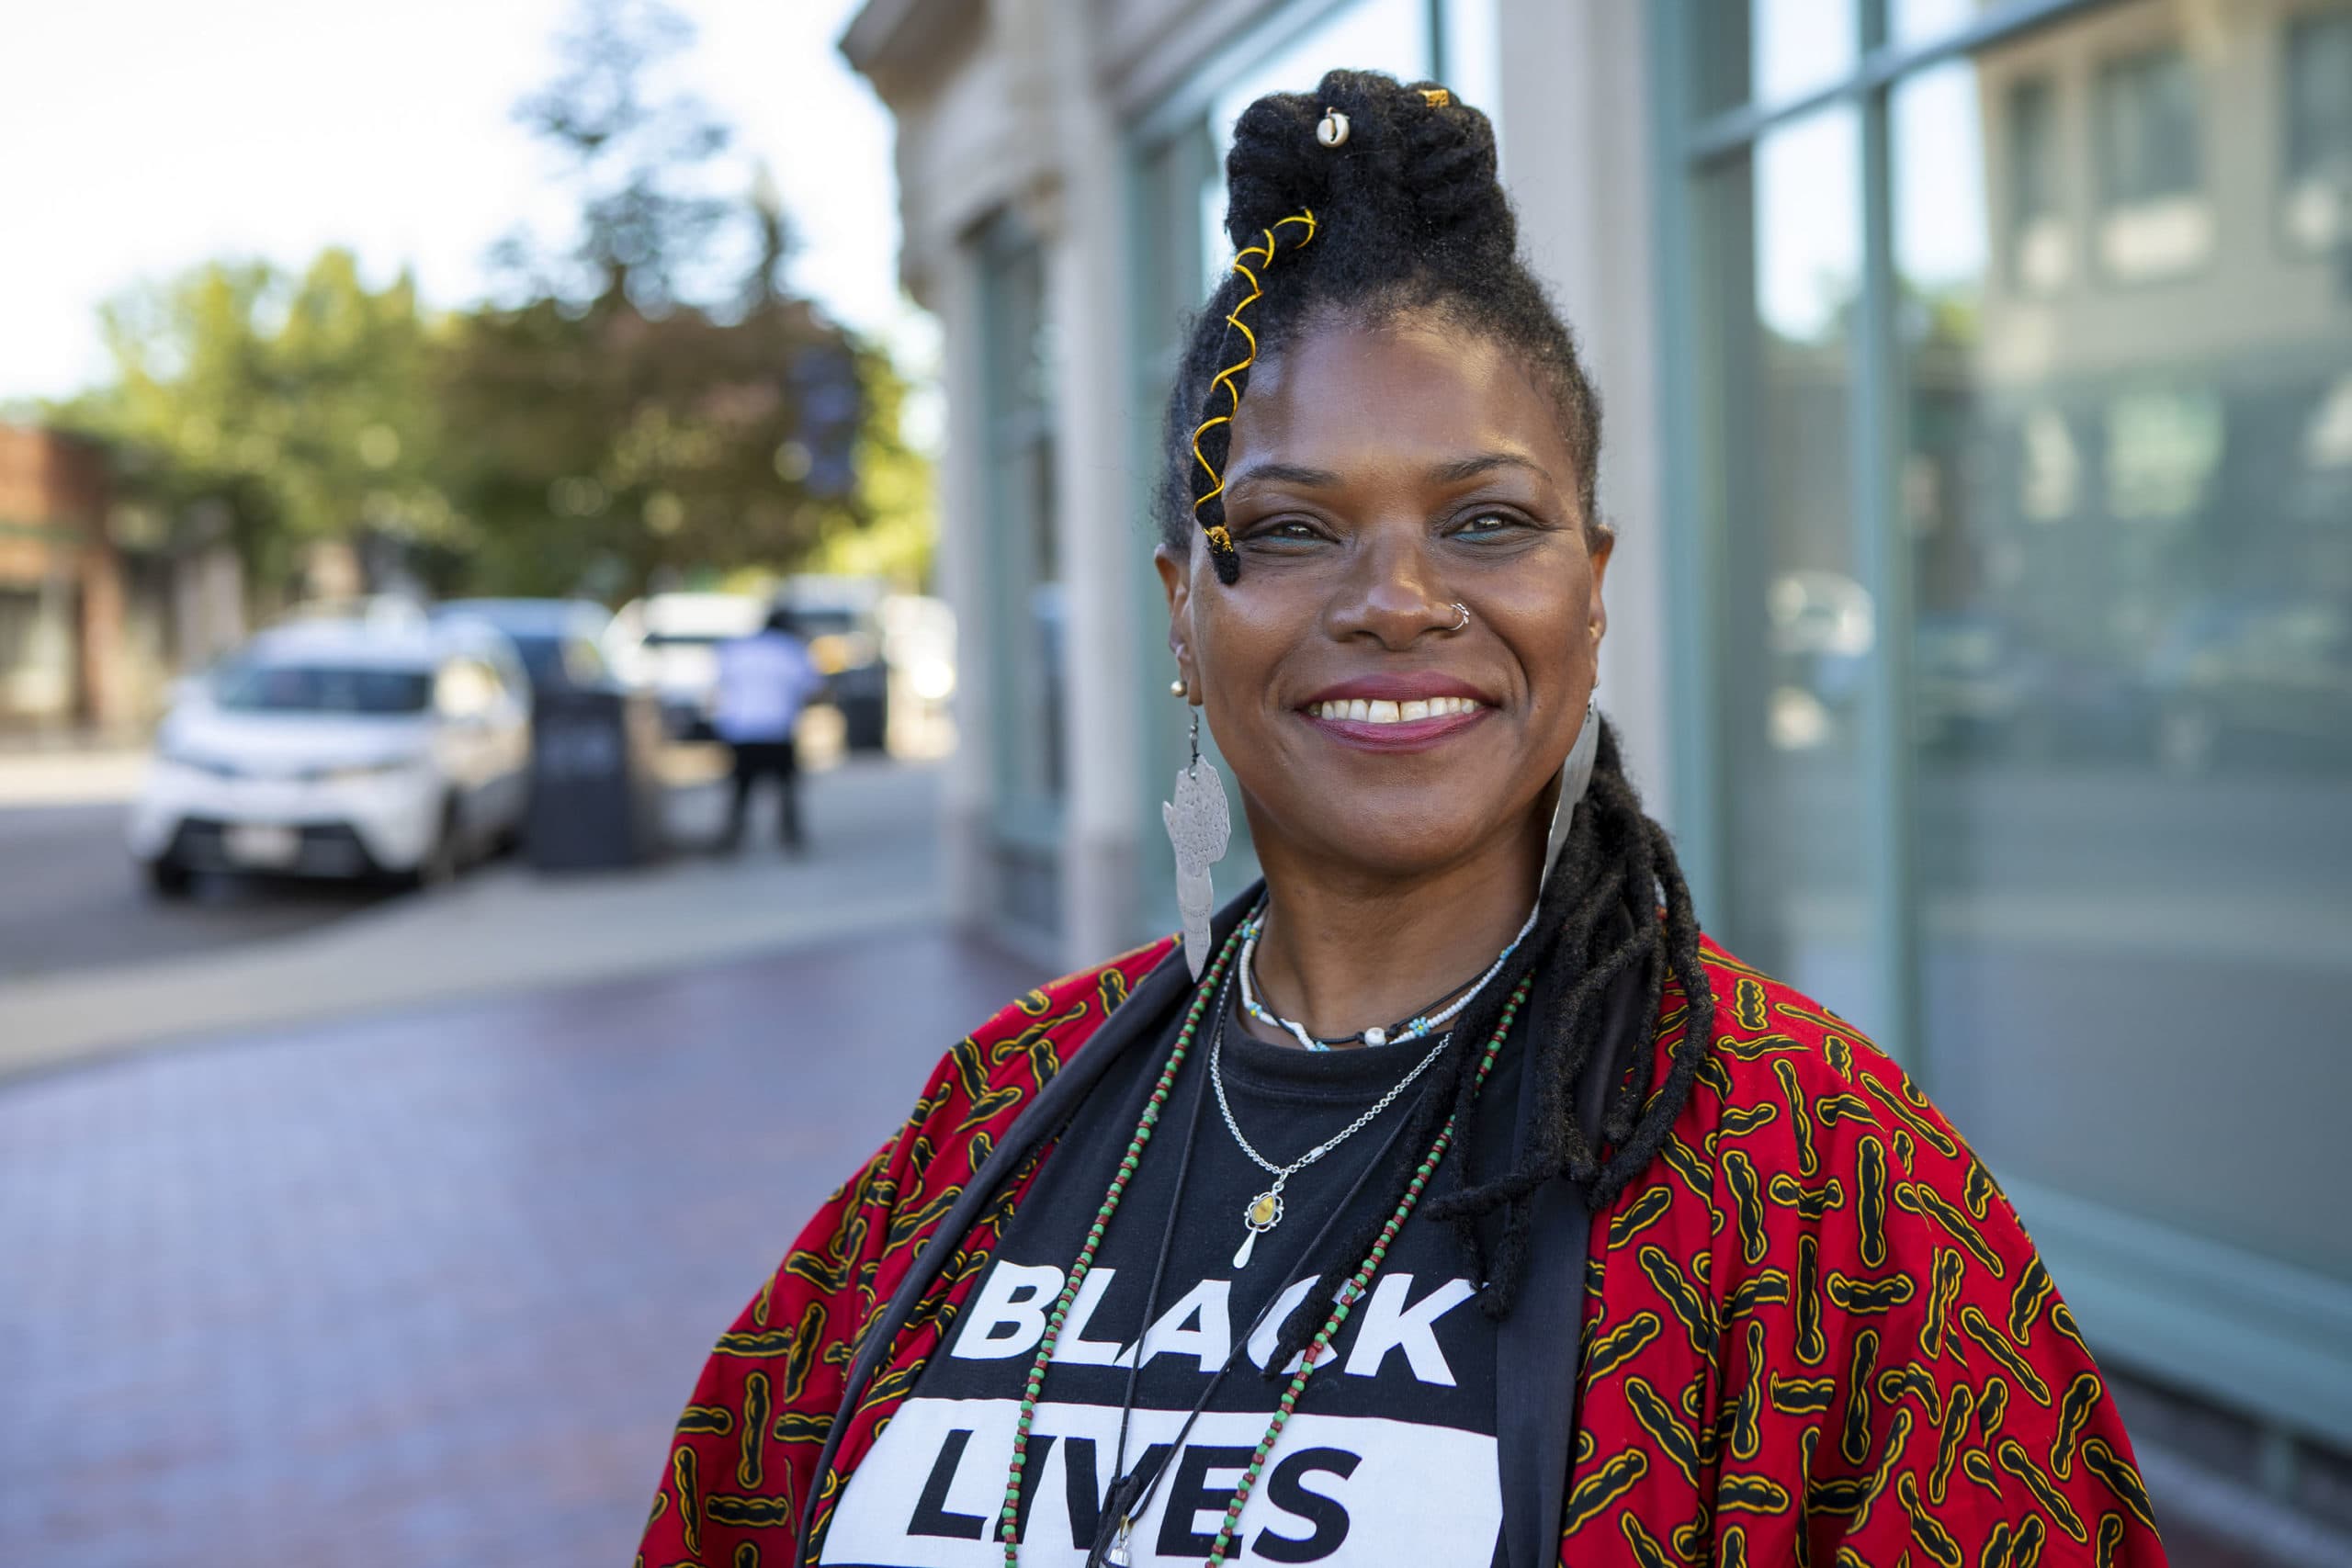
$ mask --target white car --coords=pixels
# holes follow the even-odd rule
[[[131,812],[128,845],[158,894],[179,895],[198,871],[260,872],[332,877],[390,876],[420,882],[438,880],[519,832],[527,798],[531,738],[528,681],[509,639],[476,622],[417,620],[324,620],[290,625],[260,634],[186,696],[160,728],[153,771]]]
[[[667,731],[676,739],[707,739],[718,678],[717,645],[753,634],[765,623],[770,602],[755,595],[716,592],[664,592],[632,601],[615,615],[605,638],[612,670],[628,685],[650,691],[657,698]]]

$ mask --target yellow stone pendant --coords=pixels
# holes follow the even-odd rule
[[[1245,1207],[1244,1221],[1249,1232],[1233,1259],[1233,1267],[1239,1269],[1247,1267],[1254,1251],[1254,1246],[1259,1235],[1277,1225],[1283,1217],[1284,1204],[1279,1180],[1275,1187],[1259,1195]]]

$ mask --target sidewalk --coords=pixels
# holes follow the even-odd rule
[[[803,1217],[899,1123],[943,1050],[1041,976],[1016,962],[922,928],[877,930],[754,959],[341,1021],[115,1060],[0,1088],[0,1562],[116,1568],[279,1563],[361,1568],[494,1562],[529,1568],[628,1562],[673,1428],[708,1348],[786,1250]],[[697,886],[781,892],[792,875],[680,871],[671,905]],[[602,953],[620,951],[632,908],[613,897]]]
[[[737,858],[684,855],[650,868],[621,873],[541,874],[512,863],[484,869],[454,886],[349,916],[314,931],[187,957],[40,976],[0,985],[0,1077],[175,1040],[247,1032],[307,1021],[517,991],[587,978],[629,976],[932,919],[940,911],[935,857],[935,773],[926,766],[858,761],[804,781],[804,802],[814,848],[806,860],[786,860],[762,834]],[[684,836],[696,842],[716,829],[724,802],[715,784],[681,797]],[[96,781],[85,770],[130,767],[102,753],[59,758],[85,775],[53,782],[85,799]]]

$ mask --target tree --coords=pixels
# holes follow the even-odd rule
[[[692,24],[656,0],[583,0],[558,40],[559,73],[518,106],[515,118],[558,152],[580,209],[575,234],[552,249],[524,230],[501,242],[495,260],[526,279],[532,296],[613,308],[624,300],[652,316],[708,293],[731,263],[740,267],[748,236],[743,204],[715,187],[710,173],[733,139],[731,130],[702,100],[684,91],[658,96],[652,81],[660,66],[691,46]]]
[[[121,452],[125,480],[135,493],[177,514],[198,501],[219,503],[250,567],[266,580],[283,581],[303,545],[372,532],[413,539],[446,538],[453,524],[449,505],[435,480],[437,421],[430,401],[432,330],[405,272],[379,290],[367,287],[349,251],[327,250],[299,278],[264,263],[210,262],[163,285],[136,288],[102,308],[102,330],[115,373],[107,386],[51,410],[55,423],[107,439]]]
[[[558,252],[519,234],[502,246],[503,262],[529,286],[522,302],[480,310],[456,323],[441,381],[451,466],[482,585],[520,592],[638,592],[668,574],[797,563],[822,540],[861,528],[871,513],[859,486],[859,451],[877,357],[780,283],[790,230],[764,181],[746,196],[720,197],[727,130],[692,96],[654,93],[654,66],[684,47],[691,33],[671,12],[646,0],[588,0],[562,45],[562,70],[518,112],[560,152],[582,207],[574,232]]]

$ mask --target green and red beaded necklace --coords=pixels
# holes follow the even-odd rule
[[[1220,949],[1202,977],[1176,1040],[1052,1310],[1023,1387],[999,1529],[1007,1568],[1018,1568],[1022,1480],[1036,1405],[1068,1314],[1153,1133],[1177,1077],[1240,941],[1238,927]],[[1357,1269],[1337,1293],[1332,1311],[1300,1357],[1300,1366],[1282,1394],[1222,1520],[1205,1568],[1219,1568],[1233,1543],[1239,1517],[1314,1370],[1363,1294],[1442,1161],[1456,1133],[1450,1116],[1408,1184],[1408,1189]],[[1528,993],[1530,981],[1522,979],[1507,1002],[1476,1065],[1474,1089],[1484,1082]]]

